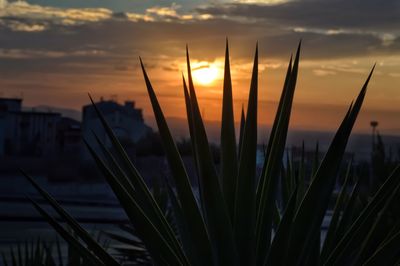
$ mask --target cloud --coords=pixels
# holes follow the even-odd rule
[[[111,18],[113,12],[104,8],[65,8],[67,9],[46,6],[36,5],[23,1],[8,2],[5,0],[1,0],[0,5],[0,20],[2,25],[16,31],[42,31],[47,29],[51,25],[79,25],[88,22],[96,22]]]
[[[157,6],[146,9],[146,13],[154,14],[158,16],[162,16],[176,17],[178,16],[177,11],[181,6],[174,3],[169,7],[161,7]]]
[[[313,69],[313,73],[318,76],[325,76],[332,75],[336,75],[336,72],[329,70],[319,69],[315,69],[314,71]]]
[[[343,0],[331,0],[327,1],[309,0],[287,1],[276,0],[266,1],[235,1],[230,3],[208,5],[192,10],[183,9],[181,5],[173,3],[169,6],[154,6],[145,8],[143,12],[115,12],[105,8],[64,8],[35,5],[21,1],[8,3],[2,0],[4,8],[0,10],[0,27],[16,32],[38,33],[45,31],[50,31],[49,35],[57,35],[57,38],[64,39],[51,31],[58,31],[68,36],[80,36],[85,46],[85,37],[79,33],[88,31],[95,36],[100,29],[104,35],[110,35],[117,39],[127,39],[124,34],[140,36],[135,33],[142,32],[146,37],[152,32],[151,40],[159,39],[163,41],[186,42],[190,40],[201,42],[223,36],[237,37],[247,45],[251,41],[260,40],[260,46],[264,46],[268,57],[280,58],[287,56],[299,39],[303,38],[308,48],[314,52],[310,56],[314,58],[327,58],[355,56],[383,53],[389,54],[400,49],[400,42],[397,28],[381,28],[383,23],[393,23],[387,22],[374,23],[374,28],[350,26],[352,21],[362,20],[365,16],[361,11],[358,15],[346,8],[352,5]],[[371,0],[367,0],[364,9],[376,7]],[[347,18],[347,23],[330,17],[333,15]],[[387,14],[395,20],[399,20],[396,15],[397,10]],[[369,10],[371,20],[380,16]],[[332,14],[333,10],[339,10],[340,6],[343,10],[337,14]],[[103,49],[108,49],[116,44],[107,44]],[[114,25],[120,29],[112,29],[107,25]],[[245,49],[241,50],[239,56],[243,57]],[[388,0],[390,5],[395,5],[394,0]],[[212,51],[208,51],[213,57],[217,55]],[[103,41],[96,38],[101,46]],[[34,37],[29,34],[29,39]],[[138,40],[139,45],[143,40]],[[382,10],[386,7],[378,7]]]
[[[272,20],[282,22],[287,25],[293,25],[307,27],[314,27],[317,25],[322,28],[331,28],[335,27],[342,28],[382,28],[396,30],[400,17],[400,3],[396,0],[386,0],[384,6],[381,2],[373,0],[356,0],[352,1],[342,0],[299,0],[295,1],[286,1],[282,3],[274,5],[246,4],[240,4],[236,3],[220,5],[216,4],[200,8],[198,12],[208,13],[214,15],[226,15],[233,16],[254,17],[266,20]]]
[[[68,51],[63,52],[63,51],[40,50],[17,49],[0,49],[0,58],[13,59],[27,59],[50,58],[58,58],[71,57],[94,56],[99,56],[105,53],[101,51],[95,50]]]
[[[254,0],[250,3],[244,3],[247,1],[234,2],[230,4],[213,4],[196,9],[199,13],[208,14],[215,17],[235,19],[239,21],[255,21],[259,25],[263,24],[298,33],[313,33],[316,35],[343,35],[350,36],[352,35],[365,36],[366,39],[370,36],[380,40],[380,45],[385,47],[393,45],[400,35],[400,31],[398,27],[400,23],[400,2],[396,0],[386,0],[384,4],[375,0],[357,0],[353,1],[343,0],[297,0],[293,1],[283,1],[270,5],[263,5]]]
[[[400,73],[389,73],[388,75],[392,77],[399,78],[400,78]]]
[[[47,23],[38,23],[26,22],[15,20],[0,20],[0,25],[4,27],[6,27],[14,31],[32,32],[36,32],[45,30],[47,25]]]
[[[196,12],[181,12],[182,6],[172,2],[171,6],[155,6],[147,8],[144,13],[137,13],[127,12],[126,15],[129,19],[135,22],[141,20],[147,21],[170,22],[177,22],[181,21],[181,22],[197,20],[205,20],[213,18],[208,14],[199,14]]]
[[[252,4],[269,5],[275,5],[285,3],[291,1],[289,0],[236,0],[232,1],[235,3]]]
[[[383,46],[389,46],[394,43],[397,37],[395,34],[376,31],[372,31],[357,29],[328,29],[312,28],[296,27],[292,30],[295,32],[304,33],[314,33],[324,35],[358,35],[372,36],[376,37],[381,40]]]
[[[24,1],[8,2],[5,0],[0,0],[0,25],[15,31],[19,31],[34,32],[48,30],[55,26],[74,26],[111,20],[126,20],[134,22],[141,21],[145,21],[149,22],[160,21],[167,22],[176,21],[199,20],[210,19],[212,16],[205,14],[198,14],[194,12],[187,13],[180,13],[181,6],[174,3],[169,6],[155,6],[147,8],[143,13],[131,12],[115,12],[106,8],[66,8],[54,7],[31,4]]]

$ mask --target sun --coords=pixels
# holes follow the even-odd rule
[[[205,65],[207,66],[202,66],[197,68],[192,71],[193,79],[194,77],[195,82],[199,83],[202,85],[209,85],[213,83],[218,77],[220,72],[218,67],[211,65]]]

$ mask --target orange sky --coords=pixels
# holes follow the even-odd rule
[[[351,4],[340,0],[329,1],[330,8],[324,10],[324,16],[317,16],[319,8],[327,8],[317,0],[312,0],[315,15],[290,12],[297,9],[302,1],[279,1],[271,5],[261,5],[257,3],[211,4],[207,1],[193,1],[164,5],[158,1],[142,2],[140,11],[130,7],[118,13],[109,4],[101,8],[101,0],[91,9],[70,6],[64,1],[60,1],[60,6],[51,6],[49,1],[13,2],[0,1],[0,90],[3,96],[10,97],[23,95],[25,106],[45,105],[69,108],[80,110],[81,106],[88,103],[87,91],[97,99],[102,96],[106,99],[117,96],[118,101],[133,100],[143,109],[146,119],[152,116],[137,56],[142,57],[166,115],[170,117],[183,117],[185,113],[181,79],[181,71],[186,75],[185,58],[185,43],[189,44],[193,68],[211,66],[216,79],[207,85],[195,84],[202,110],[206,120],[219,120],[221,115],[222,73],[225,37],[230,40],[235,117],[239,118],[241,106],[246,105],[255,43],[259,41],[260,50],[259,81],[259,118],[261,124],[270,124],[281,92],[287,61],[301,37],[303,42],[299,76],[291,122],[291,128],[318,130],[332,130],[337,127],[348,106],[357,94],[373,64],[378,64],[371,82],[364,106],[355,130],[364,132],[369,130],[369,120],[380,120],[380,131],[387,134],[400,134],[400,94],[398,86],[400,79],[400,43],[394,21],[390,21],[376,15],[380,6],[366,5],[364,12],[371,15],[368,20],[356,13],[352,7],[340,14],[342,20],[329,20],[330,16],[340,16],[334,9]],[[394,18],[398,9],[384,11],[393,13]],[[395,1],[388,1],[393,5],[397,5]],[[301,7],[309,3],[305,0]]]

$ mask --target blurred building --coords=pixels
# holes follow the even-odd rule
[[[73,155],[79,154],[80,150],[81,150],[82,142],[81,123],[73,119],[66,117],[61,117],[57,124],[56,131],[57,150],[58,150],[60,154],[64,155],[75,154]]]
[[[30,111],[20,111],[16,112],[11,112],[10,116],[13,118],[15,135],[13,136],[12,147],[13,151],[17,154],[31,156],[44,156],[53,154],[56,150],[56,125],[61,118],[61,114],[57,113]]]
[[[22,99],[14,98],[0,98],[0,156],[33,156],[35,157],[50,156],[56,153],[62,148],[71,144],[71,134],[76,134],[80,135],[80,123],[76,121],[74,123],[75,127],[79,125],[79,131],[74,131],[67,126],[64,126],[67,120],[70,125],[72,122],[67,119],[62,117],[60,113],[37,111],[33,109],[29,111],[23,110],[22,105]],[[77,143],[78,136],[76,135],[74,141]]]
[[[97,107],[100,111],[116,135],[123,144],[129,153],[129,147],[133,147],[137,141],[153,131],[152,129],[144,123],[142,110],[135,107],[135,101],[126,101],[123,105],[113,100],[104,100],[101,98],[99,102],[95,103]],[[108,146],[111,144],[97,114],[93,105],[90,104],[83,107],[82,118],[82,137],[95,147],[97,146],[93,132],[98,136],[100,140]],[[90,158],[90,156],[84,147],[83,154],[84,158]]]
[[[17,98],[0,98],[0,156],[2,156],[9,152],[10,146],[12,139],[15,135],[15,127],[14,123],[13,118],[10,114],[13,112],[17,112],[21,111],[22,100]]]

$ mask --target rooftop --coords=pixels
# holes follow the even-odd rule
[[[132,101],[127,101],[123,104],[121,104],[113,100],[102,100],[100,101],[95,103],[95,104],[101,112],[103,115],[112,114],[117,112],[128,115],[129,116],[137,116],[138,119],[143,120],[142,113],[142,109],[138,108],[135,108],[135,103]],[[83,107],[83,111],[85,116],[92,117],[96,117],[97,119],[97,115],[94,110],[92,104],[88,104]]]
[[[11,111],[10,113],[21,115],[40,115],[44,116],[42,115],[53,116],[61,116],[61,114],[60,113],[52,112],[33,111]]]
[[[0,97],[0,102],[11,101],[18,102],[22,102],[22,98],[6,98]]]

